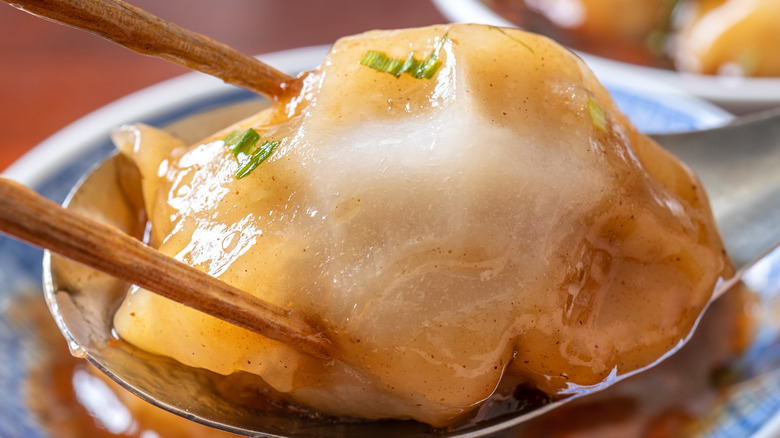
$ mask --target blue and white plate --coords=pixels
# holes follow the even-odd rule
[[[108,135],[111,129],[124,123],[141,122],[159,126],[207,109],[252,98],[250,93],[224,84],[217,79],[193,73],[150,87],[113,103],[75,122],[35,148],[5,172],[6,176],[26,184],[42,194],[58,202],[64,200],[69,190],[85,172],[113,151]],[[19,296],[32,293],[41,299],[42,251],[0,236],[0,347],[3,357],[0,367],[0,438],[42,438],[46,436],[37,418],[30,413],[25,386],[25,380],[37,357],[35,352],[25,350],[22,337],[30,335],[19,332],[18,325],[11,320],[11,309]],[[630,76],[621,71],[602,66],[595,71],[611,92],[620,106],[644,132],[682,131],[710,127],[726,121],[730,116],[713,106],[659,83]],[[323,45],[270,54],[260,58],[284,71],[294,73],[313,67],[322,59],[328,48]],[[755,285],[769,291],[780,289],[778,257],[765,259],[751,274]],[[724,436],[735,437],[769,428],[771,415],[763,415],[737,434]],[[765,398],[776,401],[779,394],[770,392]],[[19,318],[19,309],[14,309],[14,318]]]

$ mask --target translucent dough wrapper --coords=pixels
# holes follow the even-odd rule
[[[552,397],[609,381],[654,363],[688,336],[718,281],[731,271],[701,187],[689,170],[633,127],[579,57],[543,37],[515,30],[473,25],[449,25],[397,31],[377,31],[338,40],[320,67],[305,75],[302,93],[234,127],[253,127],[263,140],[282,142],[271,157],[245,178],[236,179],[237,161],[223,141],[227,131],[190,148],[149,126],[126,127],[115,135],[119,148],[139,164],[152,231],[150,242],[164,252],[277,305],[299,309],[323,324],[342,352],[335,361],[310,358],[287,346],[204,315],[137,288],[131,291],[114,317],[119,336],[141,348],[225,375],[243,371],[259,376],[289,401],[330,415],[364,418],[409,418],[443,427],[462,421],[506,382],[532,384]],[[375,49],[395,58],[426,57],[440,44],[441,67],[432,79],[393,76],[359,64],[366,52]]]

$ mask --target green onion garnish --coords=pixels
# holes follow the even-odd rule
[[[236,174],[236,178],[240,179],[249,174],[272,154],[281,142],[279,141],[266,141],[261,144],[249,155],[244,159],[239,161],[239,168]]]
[[[246,130],[240,130],[234,131],[227,136],[224,141],[238,161],[239,165],[238,169],[236,173],[236,178],[240,179],[249,174],[270,156],[280,144],[280,141],[265,141],[258,146],[260,138],[259,134],[253,129],[250,128]]]
[[[238,158],[239,154],[248,154],[260,139],[259,134],[253,129],[250,128],[245,130],[237,130],[230,133],[225,139],[225,143],[233,154]]]
[[[527,44],[521,40],[509,34],[503,29],[499,27],[490,25],[489,28],[496,30],[500,32],[510,39],[528,49],[531,53],[535,53],[533,49]]]
[[[605,110],[601,106],[593,97],[589,97],[588,107],[588,111],[592,124],[598,129],[602,131],[606,132],[606,115]]]
[[[366,53],[360,63],[377,71],[391,74],[398,78],[401,74],[406,73],[418,79],[431,79],[437,72],[441,66],[441,62],[438,58],[443,45],[447,38],[447,34],[445,34],[429,56],[421,60],[415,58],[413,53],[410,53],[406,59],[396,58],[391,58],[384,52],[375,51],[371,50]]]

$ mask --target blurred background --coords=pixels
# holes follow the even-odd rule
[[[0,7],[0,144],[0,170],[4,169],[40,142],[66,125],[114,100],[160,81],[186,73],[186,69],[164,61],[140,55],[88,33],[45,21],[2,3]],[[218,0],[131,0],[130,3],[184,27],[201,33],[245,53],[253,55],[305,46],[331,43],[338,37],[377,28],[393,28],[422,26],[446,21],[429,0]]]

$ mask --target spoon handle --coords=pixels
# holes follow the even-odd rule
[[[743,270],[775,248],[780,244],[780,107],[736,119],[727,125],[700,131],[652,135],[655,140],[691,167],[701,180],[707,193],[726,247],[737,268]]]
[[[44,248],[120,279],[140,286],[165,297],[233,324],[287,344],[313,356],[323,358],[332,358],[333,346],[319,327],[299,312],[278,307],[246,293],[192,267],[165,255],[116,229],[75,213],[39,195],[30,189],[5,178],[0,178],[0,231],[36,246]]]
[[[1,0],[17,8],[41,17],[93,33],[142,54],[155,56],[222,79],[226,82],[260,94],[271,100],[275,100],[299,87],[296,78],[279,71],[253,57],[245,55],[221,43],[166,21],[147,12],[118,0]]]

